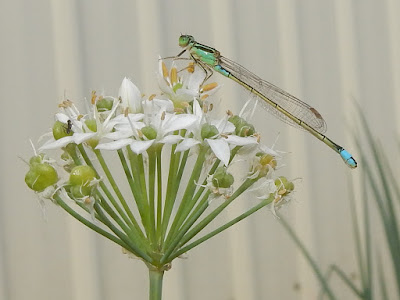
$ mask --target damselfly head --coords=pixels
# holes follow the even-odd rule
[[[182,47],[186,47],[191,43],[194,41],[194,37],[190,35],[181,35],[179,38],[179,46]]]

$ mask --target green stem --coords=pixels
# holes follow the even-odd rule
[[[273,196],[270,196],[270,197],[264,200],[257,205],[247,211],[239,216],[235,218],[231,221],[211,232],[207,234],[201,238],[195,241],[174,253],[171,257],[167,259],[167,261],[171,261],[175,258],[179,256],[209,239],[225,230],[244,219],[248,217],[263,207],[267,205],[273,201]]]
[[[124,154],[121,148],[118,152],[119,157],[130,187],[132,193],[135,201],[137,202],[138,196],[135,191],[136,191],[133,180],[131,171],[130,170]],[[132,210],[128,210],[127,212],[129,216],[132,220],[133,224],[138,226],[138,224],[136,220],[131,211]],[[145,239],[145,237],[142,231],[139,226],[138,230],[138,234],[142,237],[141,238]]]
[[[134,217],[122,194],[111,173],[100,151],[98,150],[94,150],[94,151],[103,170],[108,180],[124,209],[123,211],[116,201],[112,202],[113,205],[125,222],[127,224],[132,228],[133,225],[137,231],[141,231],[141,230]],[[125,212],[129,215],[129,219],[128,217],[125,213]]]
[[[69,214],[77,220],[89,228],[93,230],[103,236],[123,247],[127,249],[129,246],[120,239],[105,231],[92,223],[72,209],[57,195],[54,197],[58,205],[59,205]]]
[[[170,158],[170,162],[168,178],[167,186],[165,203],[164,208],[164,212],[162,217],[161,236],[160,241],[162,244],[165,236],[169,221],[171,215],[175,200],[173,193],[175,185],[174,186],[174,181],[178,166],[179,162],[178,156],[179,158],[180,153],[175,153],[176,145],[172,145],[171,149]]]
[[[162,162],[161,164],[162,147],[160,147],[157,151],[157,158],[156,156],[157,162],[157,221],[156,225],[157,231],[156,230],[158,244],[161,245],[161,234],[162,210],[163,206],[162,201]]]
[[[145,182],[144,173],[143,162],[140,155],[135,154],[128,146],[127,148],[128,152],[133,176],[134,180],[133,182],[135,186],[134,188],[137,196],[135,198],[145,231],[147,236],[151,236],[150,232],[149,223],[150,225],[149,206],[147,196],[146,186]]]
[[[154,246],[156,245],[156,232],[155,225],[156,227],[155,212],[155,182],[156,160],[156,156],[155,149],[150,147],[147,152],[149,157],[148,176],[148,196],[150,215],[149,215],[151,230],[151,239]]]
[[[181,240],[187,232],[191,227],[203,213],[207,208],[209,204],[208,199],[209,195],[212,192],[208,191],[200,202],[196,208],[196,209],[175,235],[171,236],[171,242],[164,245],[168,246],[165,251],[164,254],[161,259],[161,263],[164,264],[171,255],[175,249],[177,249],[178,244],[180,244]]]
[[[217,168],[220,164],[220,160],[217,159],[213,166],[208,173],[208,174],[201,185],[199,185],[198,189],[194,197],[187,203],[183,209],[183,212],[179,214],[179,220],[177,220],[176,228],[180,228],[183,223],[187,219],[193,208],[196,204],[201,196],[204,192],[206,188],[207,182],[207,177],[213,174]],[[203,206],[201,202],[200,203],[196,208],[194,212],[196,213],[197,209]],[[208,198],[208,194],[207,193],[206,198]]]
[[[248,179],[243,182],[241,186],[237,189],[231,197],[225,201],[213,211],[208,215],[191,230],[185,235],[182,238],[181,235],[184,230],[182,227],[179,236],[179,244],[177,244],[177,247],[169,248],[169,251],[166,252],[161,259],[161,263],[166,263],[168,257],[172,252],[175,249],[184,245],[208,225],[212,221],[231,203],[252,185],[259,179]],[[203,206],[194,216],[189,217],[190,221],[192,218],[197,219],[199,215],[206,209]],[[208,202],[205,202],[204,205],[208,206]],[[176,243],[177,238],[175,238],[175,243],[171,243],[172,245]],[[186,223],[183,227],[187,227]]]
[[[158,269],[153,269],[152,266],[149,266],[149,277],[150,285],[149,290],[150,288],[149,295],[149,299],[152,300],[161,300],[162,298],[162,287],[164,271],[156,270]]]
[[[154,261],[153,258],[148,255],[145,251],[138,247],[141,246],[135,238],[134,236],[127,236],[122,232],[108,220],[107,216],[103,213],[100,206],[96,203],[95,202],[94,208],[98,214],[101,219],[102,217],[102,219],[106,225],[111,230],[124,242],[130,247],[127,249],[137,256],[143,258],[143,259],[151,264],[155,262]]]
[[[190,178],[187,184],[187,186],[180,205],[176,214],[170,230],[169,231],[166,241],[164,244],[164,249],[169,246],[171,240],[175,235],[177,228],[178,223],[180,219],[185,219],[184,216],[182,218],[182,214],[185,210],[185,207],[193,197],[196,190],[196,184],[201,174],[203,165],[205,160],[205,155],[207,151],[207,147],[202,147],[198,156]]]

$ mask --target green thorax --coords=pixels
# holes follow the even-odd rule
[[[220,56],[220,52],[215,49],[211,47],[198,43],[193,43],[193,44],[189,49],[190,52],[193,57],[198,60],[208,65],[213,67],[217,65],[218,65],[218,60]]]

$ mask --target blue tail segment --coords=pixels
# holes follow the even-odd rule
[[[348,167],[349,166],[351,168],[355,168],[357,167],[357,163],[350,153],[344,149],[341,149],[341,151],[339,153],[342,158]]]

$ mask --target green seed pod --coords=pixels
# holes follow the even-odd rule
[[[56,121],[53,126],[52,130],[53,134],[53,137],[57,140],[64,137],[73,135],[73,131],[71,129],[69,124],[65,124],[59,121]]]
[[[106,98],[103,98],[99,99],[96,103],[97,110],[100,112],[108,111],[112,109],[113,105],[113,99],[105,97]]]
[[[89,120],[85,120],[85,123],[89,130],[91,130],[93,132],[97,132],[97,124],[95,119],[87,119]]]
[[[29,161],[29,165],[32,167],[33,165],[42,163],[43,159],[43,156],[45,155],[41,154],[36,156],[31,157]]]
[[[227,172],[226,168],[222,167],[219,167],[215,172],[212,179],[212,183],[214,187],[221,188],[228,188],[234,183],[234,179],[233,175],[228,172]]]
[[[235,134],[237,134],[239,136],[244,137],[253,135],[255,133],[255,129],[253,125],[247,122],[247,121],[240,117],[236,115],[229,118],[228,120],[235,125]]]
[[[55,184],[58,180],[58,175],[56,171],[50,164],[46,163],[35,163],[31,165],[30,169],[25,176],[25,181],[29,188],[37,192],[42,191],[48,187]]]
[[[275,180],[275,184],[278,189],[278,192],[281,191],[283,195],[286,195],[290,193],[290,192],[294,190],[294,186],[293,182],[288,181],[286,177],[282,176],[281,176]]]
[[[72,197],[72,198],[79,199],[91,195],[93,187],[85,186],[79,186],[75,185],[70,187],[70,191],[69,191]]]
[[[143,134],[147,139],[152,140],[156,138],[157,136],[157,131],[152,127],[150,126],[146,126],[142,128],[141,131]]]
[[[79,187],[83,186],[88,187],[92,181],[96,178],[96,173],[93,169],[92,167],[85,165],[80,165],[82,166],[77,166],[72,169],[70,174],[69,181],[72,187],[73,186],[79,186]]]

